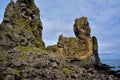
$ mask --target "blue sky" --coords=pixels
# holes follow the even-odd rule
[[[120,54],[120,18],[120,0],[35,0],[36,5],[38,6],[40,10],[40,14],[41,20],[43,24],[43,40],[45,41],[46,45],[49,45],[56,44],[58,40],[58,36],[61,34],[68,37],[74,37],[73,26],[75,18],[78,18],[84,16],[88,17],[88,18],[92,31],[91,35],[93,36],[93,35],[97,37],[99,44],[99,53],[104,53],[108,54],[112,53],[117,54],[119,53]],[[3,18],[3,14],[6,6],[9,2],[11,0],[0,0],[0,20],[1,22]]]

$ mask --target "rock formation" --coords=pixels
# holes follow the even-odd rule
[[[94,48],[94,45],[97,49],[96,45],[97,46],[96,38],[93,37],[93,41],[90,34],[91,32],[91,31],[88,21],[86,17],[81,17],[83,18],[77,18],[75,21],[75,23],[73,29],[76,36],[77,37],[63,37],[63,35],[60,35],[59,38],[58,44],[55,46],[49,46],[48,49],[49,50],[53,52],[59,56],[65,59],[72,60],[83,60],[87,61],[91,63],[93,63],[93,57],[91,61],[91,57],[95,54],[93,53],[97,54],[98,52],[98,50]]]
[[[97,39],[94,35],[92,38],[93,47],[93,51],[94,55],[93,53],[94,59],[94,64],[100,65],[101,63],[98,53],[98,46]]]
[[[3,22],[0,25],[0,50],[6,50],[11,49],[18,46],[25,46],[32,47],[45,48],[44,42],[42,40],[42,28],[43,30],[42,24],[40,19],[39,10],[35,5],[34,2],[34,0],[17,0],[17,2],[15,3],[11,0],[11,1],[8,5],[5,11]]]
[[[47,52],[43,41],[42,40],[42,28],[43,30],[42,24],[40,19],[39,10],[35,5],[33,0],[19,0],[15,3],[11,0],[11,1],[8,5],[5,12],[3,21],[0,25],[0,80],[120,80],[120,79],[114,76],[114,74],[111,75],[111,71],[113,73],[115,72],[108,69],[109,73],[103,70],[103,69],[99,70],[99,66],[97,66],[97,70],[93,67],[86,68],[86,66],[79,66],[78,64],[88,64],[92,66],[93,66],[93,64],[97,65],[101,64],[98,54],[98,46],[96,37],[91,38],[90,33],[91,32],[87,18],[85,17],[80,18],[75,20],[74,29],[74,30],[76,37],[65,37],[62,35],[60,35],[58,43],[59,44],[49,47]],[[77,63],[77,65],[72,64]],[[47,54],[50,53],[52,54]]]

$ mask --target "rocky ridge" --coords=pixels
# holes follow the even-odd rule
[[[63,35],[62,34],[59,38],[58,44],[54,46],[48,47],[48,51],[46,50],[45,45],[42,39],[42,30],[43,28],[42,23],[40,19],[39,10],[36,6],[34,2],[34,0],[18,0],[15,4],[13,0],[11,0],[7,7],[6,8],[3,21],[0,25],[0,80],[120,80],[116,75],[114,71],[111,71],[108,67],[104,66],[103,65],[100,61],[98,54],[98,47],[97,38],[93,36],[92,38],[90,35],[91,29],[90,29],[88,21],[86,17],[79,18],[75,20],[74,29],[73,29],[75,33],[76,37],[74,38],[63,37]]]

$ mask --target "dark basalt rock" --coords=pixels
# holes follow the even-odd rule
[[[6,50],[11,49],[17,46],[30,46],[42,48],[42,49],[45,48],[44,42],[42,40],[42,28],[43,30],[42,24],[40,19],[39,10],[35,5],[34,2],[34,0],[19,0],[15,3],[11,0],[11,1],[6,8],[3,21],[0,25],[0,49],[3,50],[8,49]]]
[[[1,66],[0,64],[0,80],[33,80],[66,80],[68,79],[73,80],[106,80],[110,80],[110,79],[114,80],[120,80],[116,77],[113,76],[109,70],[109,72],[110,74],[103,70],[98,70],[100,71],[93,69],[95,68],[89,68],[85,69],[85,68],[74,65],[68,62],[63,59],[61,59],[53,55],[49,54],[38,53],[32,52],[27,52],[27,53],[19,51],[16,49],[12,49],[14,50],[10,50],[2,54],[4,55],[1,56],[4,56],[4,63],[3,61]],[[109,79],[107,78],[111,78]]]
[[[98,44],[97,39],[94,35],[92,38],[93,48],[93,58],[95,59],[92,59],[94,64],[97,65],[101,65],[102,64],[99,57],[98,52]]]
[[[76,37],[65,37],[62,35],[60,35],[57,45],[56,45],[49,47],[47,52],[43,41],[42,40],[42,28],[43,30],[42,24],[40,19],[39,10],[34,3],[34,0],[19,0],[15,3],[11,0],[11,1],[8,5],[5,11],[3,22],[0,25],[0,80],[120,80],[120,79],[114,76],[120,76],[110,69],[108,65],[101,64],[98,54],[98,47],[97,38],[95,37],[91,37],[90,33],[91,31],[88,21],[86,17],[79,18],[75,20],[75,23],[73,29],[75,33]],[[52,53],[53,54],[49,54],[47,53]]]

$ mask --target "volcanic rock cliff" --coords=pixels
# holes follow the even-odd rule
[[[42,40],[42,28],[43,30],[42,24],[40,19],[39,10],[34,3],[34,0],[17,0],[17,2],[15,3],[11,0],[11,1],[8,5],[5,11],[3,22],[0,25],[0,50],[9,50],[7,49],[13,48],[19,46],[37,47],[41,48],[45,48],[44,42]]]
[[[114,72],[109,69],[107,68],[108,69],[110,73],[107,72],[102,69],[101,68],[102,65],[99,58],[98,53],[98,47],[97,38],[95,37],[91,37],[90,35],[91,29],[90,29],[88,21],[86,17],[79,18],[75,20],[74,29],[74,30],[76,37],[65,37],[62,35],[60,35],[57,45],[49,47],[46,49],[44,43],[42,39],[42,30],[43,28],[42,23],[40,19],[39,10],[34,3],[34,0],[19,0],[15,3],[11,0],[7,7],[6,8],[3,21],[0,25],[0,80],[120,80],[120,79],[114,76],[114,74],[110,74]]]

